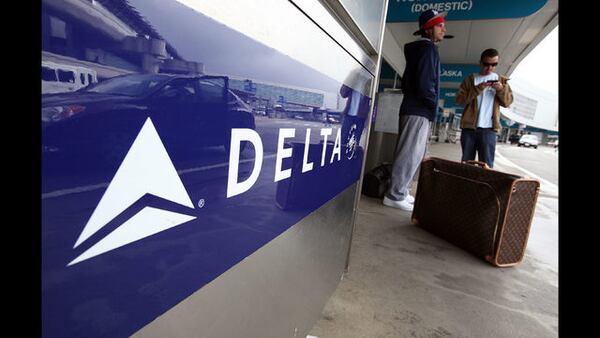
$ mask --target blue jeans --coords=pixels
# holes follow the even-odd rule
[[[479,161],[485,162],[491,169],[493,167],[497,136],[495,131],[491,128],[478,128],[476,129],[462,129],[461,135],[462,161],[473,160],[475,159],[475,154],[477,153]]]

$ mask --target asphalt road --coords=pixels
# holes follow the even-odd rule
[[[558,184],[558,156],[559,152],[553,148],[548,146],[539,146],[537,149],[531,148],[518,147],[517,145],[510,145],[502,144],[497,146],[497,151],[509,160],[520,167],[556,185]]]
[[[558,160],[559,152],[548,146],[541,146],[536,149],[519,147],[515,145],[498,144],[496,155],[497,169],[534,178],[540,180],[540,191],[537,202],[527,249],[528,253],[550,266],[553,271],[558,272],[558,201],[559,197],[558,180]],[[553,278],[552,282],[557,284],[557,280]]]

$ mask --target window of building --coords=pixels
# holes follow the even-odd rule
[[[47,67],[42,66],[42,70],[41,75],[43,81],[53,81],[53,82],[57,81],[56,74],[55,70]]]
[[[58,69],[58,78],[60,82],[76,83],[75,82],[75,75],[73,71],[67,71]]]

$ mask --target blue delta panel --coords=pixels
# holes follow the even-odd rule
[[[96,1],[116,18],[103,21],[67,2],[61,7],[42,5],[43,44],[42,79],[42,326],[43,337],[128,337],[251,254],[357,181],[364,156],[361,139],[371,99],[351,84],[347,86],[216,21],[175,1],[163,2],[129,1]]]

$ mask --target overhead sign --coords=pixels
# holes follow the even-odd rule
[[[462,82],[464,78],[471,74],[480,72],[480,68],[478,65],[466,64],[441,64],[441,73],[440,82]]]
[[[508,0],[500,1],[478,0],[452,1],[410,0],[390,0],[386,22],[417,22],[420,13],[430,9],[434,9],[438,11],[447,11],[448,13],[446,20],[476,20],[517,18],[529,16],[539,10],[546,4],[547,0]]]

